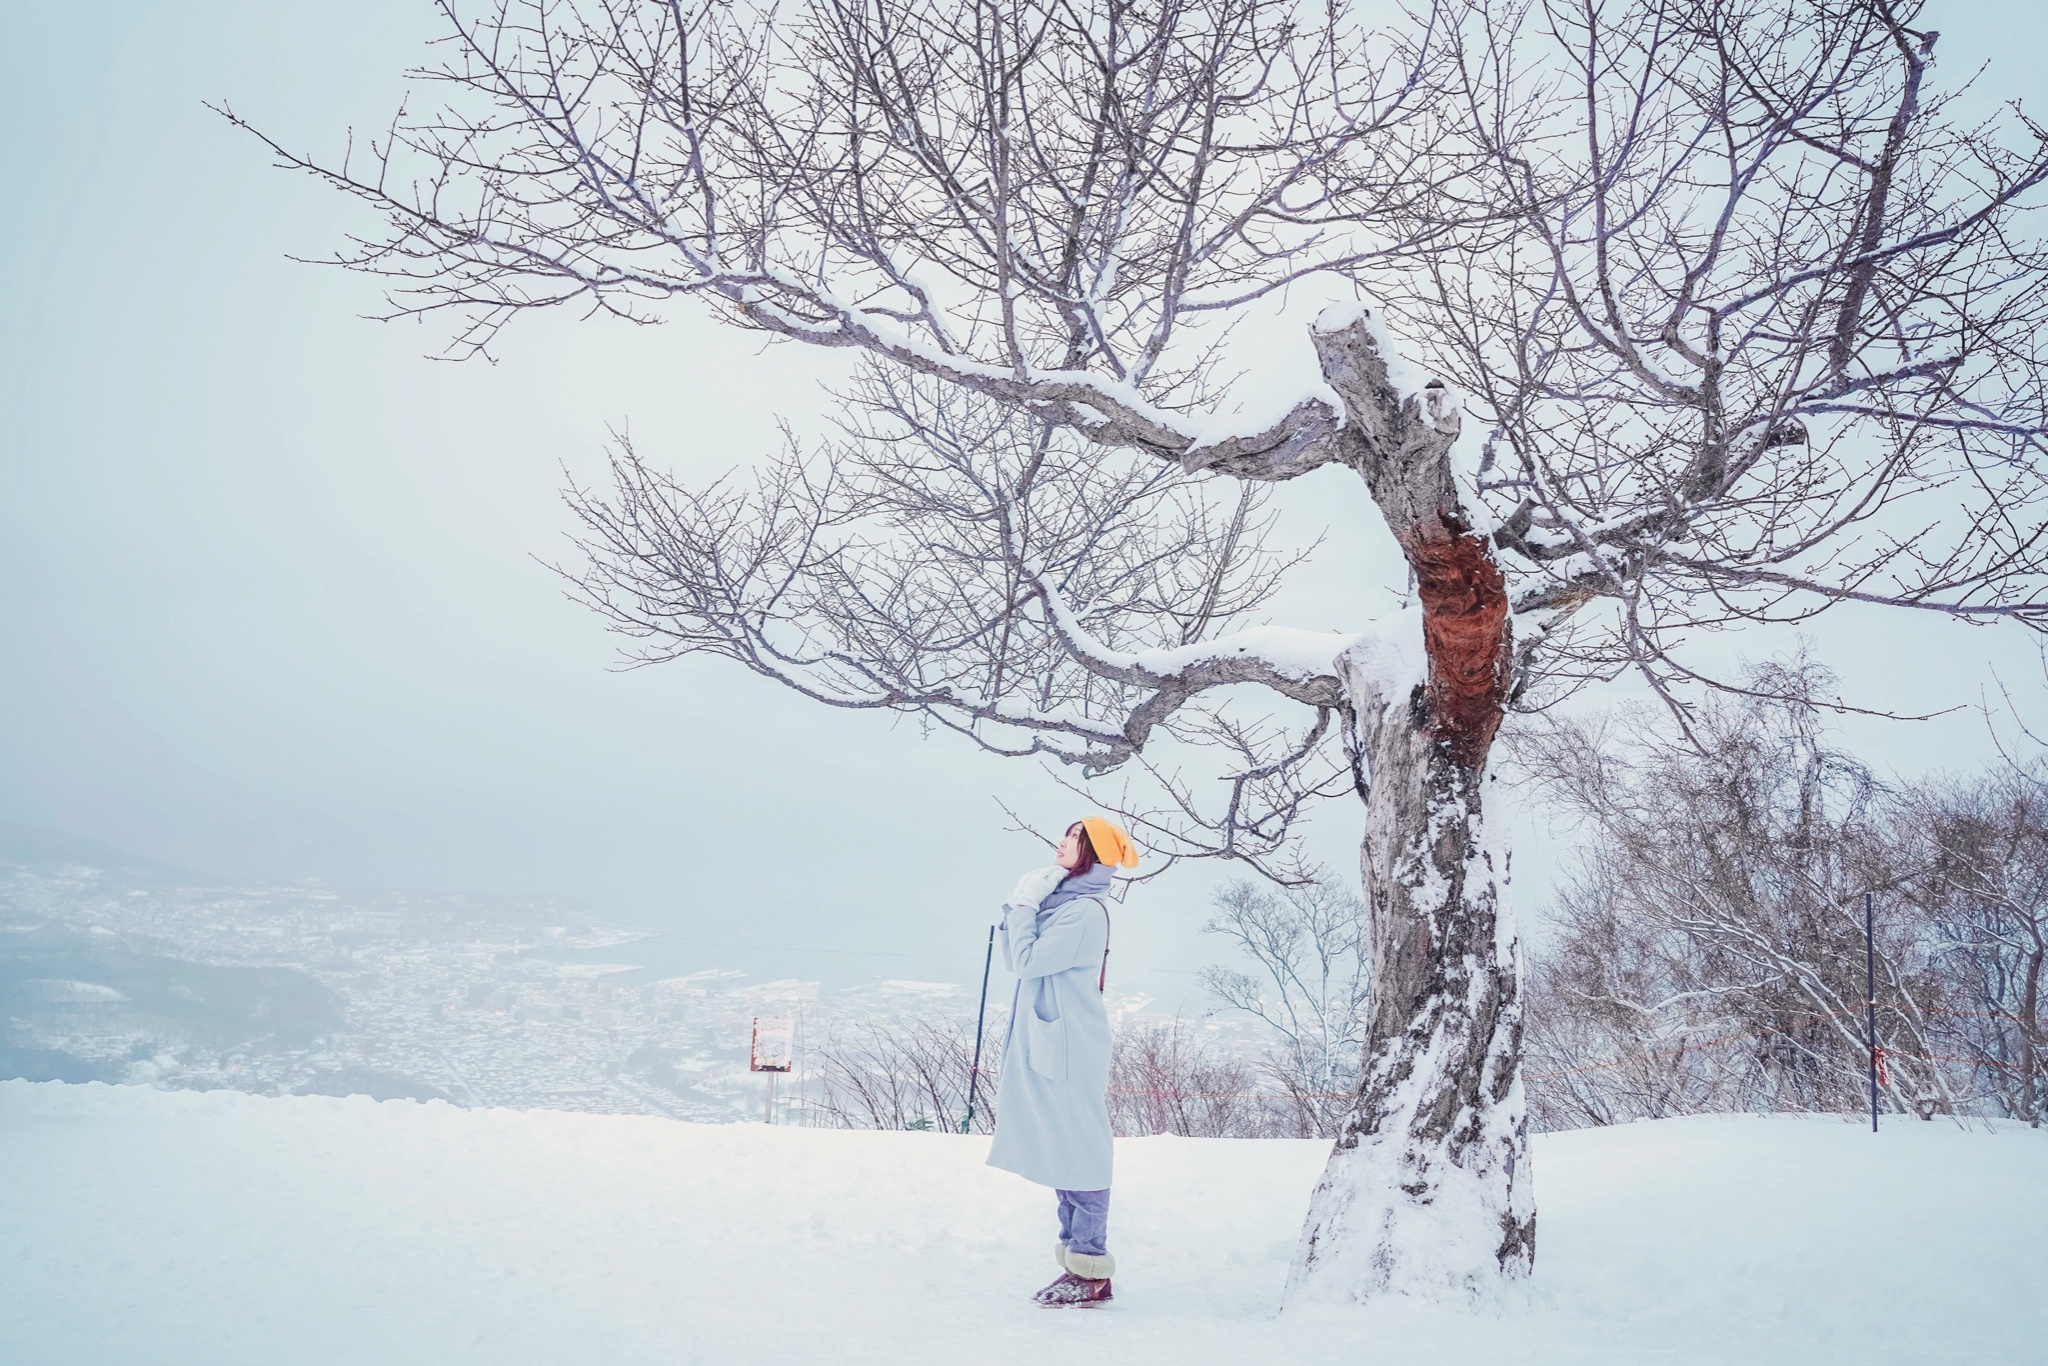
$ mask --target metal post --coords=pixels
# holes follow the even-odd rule
[[[977,1027],[973,1058],[971,1066],[966,1113],[961,1123],[961,1134],[970,1133],[978,1084],[979,1060],[982,1048],[986,1001],[992,963],[993,943],[996,928],[993,924],[989,927],[980,1000],[977,1017]]]
[[[1867,891],[1865,895],[1866,925],[1866,946],[1867,1028],[1870,1106],[1872,1131],[1878,1133],[1878,1050],[1875,1022],[1874,934],[1873,894]]]
[[[776,1083],[776,1073],[771,1071],[763,1074],[766,1080],[764,1107],[764,1123],[774,1124],[774,1107]]]

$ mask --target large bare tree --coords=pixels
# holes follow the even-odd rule
[[[1168,853],[1234,857],[1289,878],[1288,823],[1319,796],[1358,792],[1375,974],[1360,1086],[1301,1235],[1291,1296],[1477,1293],[1531,1266],[1535,1235],[1520,1068],[1519,952],[1485,800],[1489,748],[1514,695],[1532,679],[1641,671],[1682,713],[1693,677],[1678,646],[1686,630],[1863,601],[2042,626],[2043,256],[2023,214],[2048,171],[2041,137],[2020,117],[1960,126],[1939,92],[1918,4],[1849,0],[1451,2],[1376,34],[1347,11],[1271,0],[810,0],[786,13],[678,0],[448,0],[441,62],[417,74],[447,99],[339,164],[271,149],[373,207],[382,222],[337,259],[392,279],[391,314],[451,317],[456,354],[483,352],[523,310],[561,306],[650,322],[693,295],[734,326],[862,355],[839,437],[714,488],[684,488],[620,448],[613,489],[572,491],[591,557],[581,591],[649,659],[719,653],[830,705],[912,712],[1002,752],[1048,756],[1087,776],[1149,771],[1160,799],[1131,813]],[[1348,633],[1256,625],[1256,611],[1289,559],[1264,544],[1258,486],[1332,468],[1359,476],[1413,573],[1410,608]],[[1221,350],[1231,325],[1294,292],[1338,300],[1308,328],[1317,370],[1293,375]],[[1194,750],[1227,757],[1215,800],[1180,773]]]

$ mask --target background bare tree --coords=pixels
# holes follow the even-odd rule
[[[1914,874],[1900,889],[1925,936],[1932,969],[1942,988],[1942,1004],[1930,1017],[1929,1039],[1953,1076],[1952,1086],[1980,1111],[2041,1124],[2048,1109],[2048,1039],[2043,1017],[2044,967],[2048,967],[2048,776],[2035,766],[2012,765],[1977,779],[1927,783],[1902,795],[1891,831]]]
[[[1260,969],[1258,975],[1219,965],[1202,970],[1202,985],[1225,1006],[1263,1022],[1275,1037],[1263,1061],[1264,1080],[1288,1099],[1295,1137],[1335,1137],[1348,1114],[1357,1081],[1369,996],[1369,917],[1366,905],[1325,871],[1312,883],[1276,889],[1239,880],[1216,893],[1213,916],[1204,929],[1231,942]]]
[[[391,279],[394,316],[449,315],[458,354],[485,349],[522,310],[566,305],[645,322],[692,295],[738,326],[864,354],[841,446],[771,468],[756,489],[680,490],[622,451],[614,490],[573,492],[591,557],[581,590],[651,657],[708,649],[836,705],[911,711],[1005,753],[1043,753],[1085,775],[1150,770],[1160,795],[1124,808],[1168,852],[1235,857],[1289,877],[1287,825],[1313,798],[1351,786],[1363,797],[1375,993],[1357,1096],[1303,1229],[1290,1294],[1476,1293],[1529,1267],[1535,1235],[1520,1074],[1519,951],[1484,817],[1488,753],[1513,689],[1547,670],[1568,679],[1634,665],[1687,716],[1675,630],[1864,601],[2042,626],[2042,255],[2018,213],[2048,174],[2041,136],[2021,118],[1964,128],[1947,116],[1917,4],[1835,0],[1448,3],[1389,35],[1279,0],[1156,5],[815,0],[779,17],[740,7],[604,0],[446,1],[445,62],[418,75],[447,105],[399,118],[361,163],[276,154],[368,203],[385,221],[339,260]],[[1267,574],[1240,485],[1303,477],[1328,465],[1360,476],[1414,575],[1416,608],[1361,632],[1320,635],[1247,623]],[[1226,389],[1217,351],[1229,324],[1314,279],[1340,298],[1367,289],[1431,369],[1402,365],[1378,316],[1346,302],[1309,329],[1321,371]],[[1147,465],[1225,478],[1159,515],[1157,556],[1119,539],[1086,495]],[[1226,780],[1208,802],[1162,753],[1177,744],[1220,748]],[[1486,436],[1475,462],[1453,459],[1469,404]],[[1267,703],[1233,711],[1218,699],[1251,683]],[[1042,467],[1089,473],[1042,486]]]
[[[1531,971],[1529,1053],[1533,1118],[1548,1129],[1732,1109],[1861,1112],[1869,1102],[1863,892],[1874,895],[1881,1106],[1892,1113],[1997,1116],[2039,1123],[2048,1081],[2039,996],[2048,930],[2048,810],[2039,773],[2017,765],[1969,778],[1939,776],[1886,786],[1823,737],[1827,676],[1809,665],[1790,678],[1758,678],[1762,694],[1712,706],[1695,716],[1693,745],[1664,726],[1548,722],[1517,737],[1535,782],[1581,824],[1586,849],[1559,892],[1555,939]]]
[[[1709,1110],[1854,1110],[1865,1104],[1866,1069],[1864,891],[1883,894],[1887,905],[1877,952],[1881,1039],[1895,1049],[1883,1080],[1890,1108],[1923,1116],[1955,1109],[1955,1100],[1932,1043],[1940,990],[1918,918],[1899,915],[1902,852],[1889,836],[1882,794],[1871,773],[1822,741],[1818,721],[1831,681],[1811,665],[1759,672],[1759,694],[1698,709],[1691,724],[1698,747],[1646,734],[1602,734],[1585,723],[1555,722],[1522,738],[1529,767],[1562,810],[1583,818],[1587,849],[1559,891],[1557,943],[1533,973],[1531,1054],[1539,1121],[1555,1128]]]

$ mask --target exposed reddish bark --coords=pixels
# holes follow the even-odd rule
[[[1508,602],[1504,578],[1485,540],[1463,526],[1442,523],[1410,531],[1399,539],[1417,578],[1429,672],[1428,698],[1432,729],[1460,765],[1475,769],[1483,763],[1504,713],[1511,671],[1507,623]]]

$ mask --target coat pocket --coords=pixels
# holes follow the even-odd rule
[[[1068,1077],[1069,1052],[1066,1022],[1060,1009],[1056,987],[1050,979],[1040,979],[1031,1009],[1026,1013],[1027,1059],[1031,1069],[1049,1080],[1064,1081]]]

